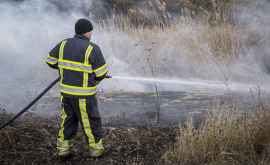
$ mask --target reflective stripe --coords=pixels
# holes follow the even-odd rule
[[[49,58],[58,60],[58,58],[54,57],[49,54],[48,57]]]
[[[86,107],[86,99],[79,99],[79,106],[81,114],[81,117],[83,125],[84,131],[88,139],[89,146],[95,145],[95,139],[91,129],[90,123]]]
[[[63,81],[63,68],[59,68],[60,79],[60,83],[64,82]]]
[[[62,59],[58,61],[62,62],[69,63],[73,65],[81,65],[88,66],[88,67],[92,65],[86,65],[80,62],[73,61]]]
[[[59,56],[59,60],[63,60],[64,52],[64,48],[67,41],[62,41],[61,46],[60,44]],[[64,82],[63,81],[63,68],[59,68],[60,77],[61,79],[60,78],[60,83]]]
[[[82,89],[89,90],[95,90],[96,88],[96,86],[88,87],[81,87],[69,85],[61,83],[60,86],[63,86],[65,88],[69,88],[74,89],[72,88],[77,89],[81,89],[84,90]]]
[[[60,84],[60,90],[62,93],[74,95],[81,96],[87,96],[94,95],[96,92],[96,87],[88,87],[86,88],[73,86],[69,86],[64,84]]]
[[[65,140],[64,133],[64,129],[65,129],[64,127],[65,121],[67,117],[67,114],[66,114],[63,106],[62,104],[61,111],[61,120],[60,129],[58,133],[57,146],[58,154],[64,154],[64,153],[69,151],[70,147],[70,142],[67,140]],[[61,102],[63,105],[63,96],[61,96]]]
[[[50,54],[47,58],[46,62],[53,65],[56,64],[57,64],[58,60],[57,58],[51,57]]]
[[[95,94],[96,92],[96,87],[88,87],[89,79],[89,74],[93,73],[92,65],[90,63],[89,65],[89,60],[93,47],[90,45],[88,46],[86,51],[85,54],[85,59],[83,63],[74,61],[65,60],[64,57],[64,48],[67,41],[63,41],[60,46],[59,54],[59,58],[58,62],[59,70],[61,78],[60,85],[60,91],[65,94],[80,96],[90,96]],[[83,82],[82,87],[68,85],[63,83],[63,73],[64,69],[69,70],[81,72],[83,72]]]
[[[94,70],[95,73],[97,77],[101,77],[102,76],[108,72],[107,66],[109,65],[105,64],[103,66],[99,67],[99,68]]]
[[[65,120],[67,117],[67,116],[64,109],[63,104],[63,96],[61,96],[61,105],[62,103],[61,107],[62,105],[61,110],[61,123],[59,132],[58,136],[63,142],[64,138],[64,126]]]
[[[94,48],[90,45],[89,45],[86,51],[85,55],[85,59],[84,63],[85,65],[89,65],[89,58],[93,49]]]
[[[47,59],[46,63],[47,61],[47,63],[52,65],[57,64],[57,60],[49,59]]]
[[[91,73],[93,72],[92,67],[90,64],[89,66],[79,63],[80,64],[76,64],[72,62],[64,60],[59,60],[58,65],[61,68],[71,70],[78,71],[82,72]]]
[[[59,56],[59,60],[62,60],[64,56],[64,48],[67,42],[68,41],[62,41],[61,46],[60,44]]]
[[[89,65],[89,58],[93,49],[93,48],[90,44],[87,48],[86,53],[85,51],[85,56],[84,65],[87,65],[85,66]],[[88,87],[88,83],[89,75],[86,71],[83,76],[83,87]],[[92,72],[92,68],[91,66],[91,70]]]
[[[83,87],[87,87],[88,85],[88,76],[89,78],[88,73],[84,72],[83,79]]]

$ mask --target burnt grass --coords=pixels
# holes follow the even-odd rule
[[[86,143],[82,131],[79,131],[74,141],[74,148],[73,146],[74,153],[71,158],[64,160],[59,159],[56,155],[56,137],[58,130],[58,124],[57,119],[50,119],[36,116],[30,113],[28,113],[11,125],[4,129],[0,130],[0,165],[7,165],[11,164],[16,165],[22,165],[36,164],[40,165],[44,164],[61,165],[63,164],[68,165],[80,164],[81,165],[88,164],[106,165],[115,164],[119,165],[130,164],[163,164],[162,157],[166,151],[168,151],[175,142],[176,135],[178,129],[175,127],[135,127],[116,127],[104,126],[104,133],[105,137],[104,139],[106,151],[105,155],[103,157],[94,159],[89,156]],[[0,124],[2,124],[6,121],[11,118],[12,114],[0,113]]]

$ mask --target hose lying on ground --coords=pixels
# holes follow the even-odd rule
[[[0,128],[0,130],[11,124],[13,122],[19,117],[30,109],[36,102],[50,90],[60,79],[60,77],[59,77],[55,80],[45,89],[33,100],[24,108],[17,114],[11,119],[7,122],[3,124]]]

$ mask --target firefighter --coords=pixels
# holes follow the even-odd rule
[[[65,39],[55,46],[50,52],[47,58],[47,63],[51,68],[58,69],[60,76],[61,107],[61,123],[57,139],[57,155],[64,158],[71,155],[72,140],[77,131],[79,121],[84,132],[91,157],[98,157],[102,156],[104,152],[102,127],[101,118],[98,110],[98,106],[96,96],[96,85],[105,78],[110,78],[105,60],[99,46],[90,41],[92,33],[93,27],[92,23],[88,20],[83,18],[77,21],[75,25],[75,36],[72,38]]]

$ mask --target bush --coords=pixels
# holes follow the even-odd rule
[[[173,164],[175,163],[183,165],[199,165],[203,164],[208,165],[232,165],[230,164],[239,165],[269,165],[270,163],[269,155],[270,133],[270,110],[260,107],[254,112],[239,112],[236,107],[215,110],[209,113],[204,123],[197,129],[194,128],[191,120],[187,121],[184,127],[181,127],[179,133],[174,149],[165,156],[168,164]]]

